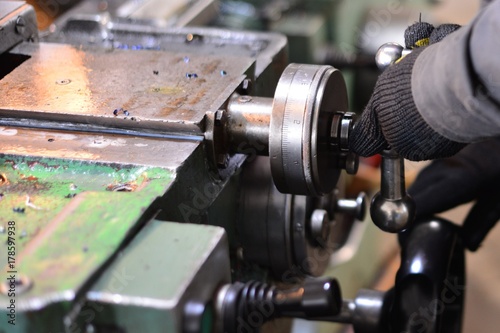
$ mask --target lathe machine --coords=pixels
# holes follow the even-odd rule
[[[127,8],[111,8],[105,12],[63,15],[52,29],[39,34],[34,8],[22,2],[0,1],[0,252],[2,275],[0,290],[0,333],[123,332],[290,332],[293,318],[353,324],[355,332],[459,332],[463,293],[447,303],[434,302],[450,280],[463,284],[463,253],[453,226],[435,219],[414,229],[403,244],[403,259],[394,288],[389,291],[361,290],[353,300],[342,299],[341,287],[333,277],[322,277],[333,256],[344,248],[358,220],[364,220],[366,206],[364,193],[353,199],[345,199],[342,170],[356,174],[358,159],[347,146],[354,115],[348,111],[346,87],[341,73],[329,65],[287,64],[286,38],[280,34],[231,31],[204,27],[171,27],[112,14]],[[175,20],[199,24],[214,2],[201,1]],[[387,169],[401,177],[400,159],[388,156]],[[387,181],[381,195],[405,195],[404,188],[394,192],[395,182]],[[424,317],[417,309],[429,305],[431,315]]]

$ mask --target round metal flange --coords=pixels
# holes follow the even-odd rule
[[[280,79],[274,97],[272,114],[270,123],[269,148],[272,173],[275,184],[279,191],[289,193],[305,195],[322,195],[331,191],[335,185],[341,171],[336,168],[336,155],[329,148],[331,123],[334,111],[347,111],[347,96],[345,84],[341,73],[337,70],[330,66],[323,66],[296,64],[290,64],[285,70]]]
[[[240,199],[240,219],[238,223],[238,230],[239,240],[243,248],[245,261],[258,264],[270,269],[275,278],[288,282],[298,282],[306,275],[319,276],[324,272],[328,264],[330,256],[336,248],[336,243],[333,239],[334,229],[330,223],[330,217],[327,208],[316,198],[306,196],[286,194],[279,192],[272,182],[269,162],[266,157],[257,157],[254,161],[247,163],[242,174],[242,191]],[[314,212],[320,212],[321,218],[315,216]],[[313,227],[317,223],[319,227]]]
[[[280,193],[273,184],[269,164],[268,157],[257,157],[254,161],[247,163],[242,173],[242,190],[240,199],[241,207],[240,219],[238,225],[238,233],[245,255],[245,260],[270,268],[276,278],[283,279],[283,274],[293,268],[293,259],[290,230],[292,195]]]

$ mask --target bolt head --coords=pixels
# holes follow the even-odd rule
[[[330,231],[330,222],[327,210],[319,209],[313,210],[310,220],[310,229],[313,240],[320,244],[325,244],[328,239]]]
[[[26,27],[26,23],[25,19],[21,16],[20,16],[16,19],[16,23],[15,28],[16,33],[23,35],[25,33]]]
[[[221,153],[222,154],[218,154],[217,159],[217,165],[218,167],[223,169],[227,168],[227,167],[229,163],[229,159],[228,155]]]
[[[359,165],[359,158],[355,153],[351,152],[349,152],[346,157],[345,165],[345,169],[347,173],[351,175],[355,175],[357,173]]]
[[[223,115],[224,117],[224,112],[223,110],[219,110],[215,112],[214,121],[215,126],[220,126],[222,125]]]
[[[241,89],[244,94],[250,94],[252,91],[253,86],[252,84],[252,80],[247,78],[248,79],[244,79],[241,85]]]
[[[243,103],[247,103],[251,101],[252,101],[252,97],[247,95],[243,95],[238,98],[238,102]]]

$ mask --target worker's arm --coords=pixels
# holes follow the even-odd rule
[[[416,61],[413,69],[411,82],[413,95],[416,106],[425,121],[438,133],[452,140],[460,142],[473,142],[500,135],[500,1],[495,1],[485,7],[469,26],[463,27],[446,38],[441,42],[430,46],[422,52]]]

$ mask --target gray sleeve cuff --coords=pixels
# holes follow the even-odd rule
[[[500,32],[491,21],[496,21],[496,25],[500,24],[497,19],[500,15],[500,1],[495,1],[487,7],[485,11],[478,16],[470,26],[463,27],[440,42],[430,46],[421,53],[415,63],[412,73],[412,93],[417,108],[426,122],[438,133],[451,140],[459,142],[473,142],[500,135],[500,105],[497,98],[500,94],[500,44],[495,35]]]

